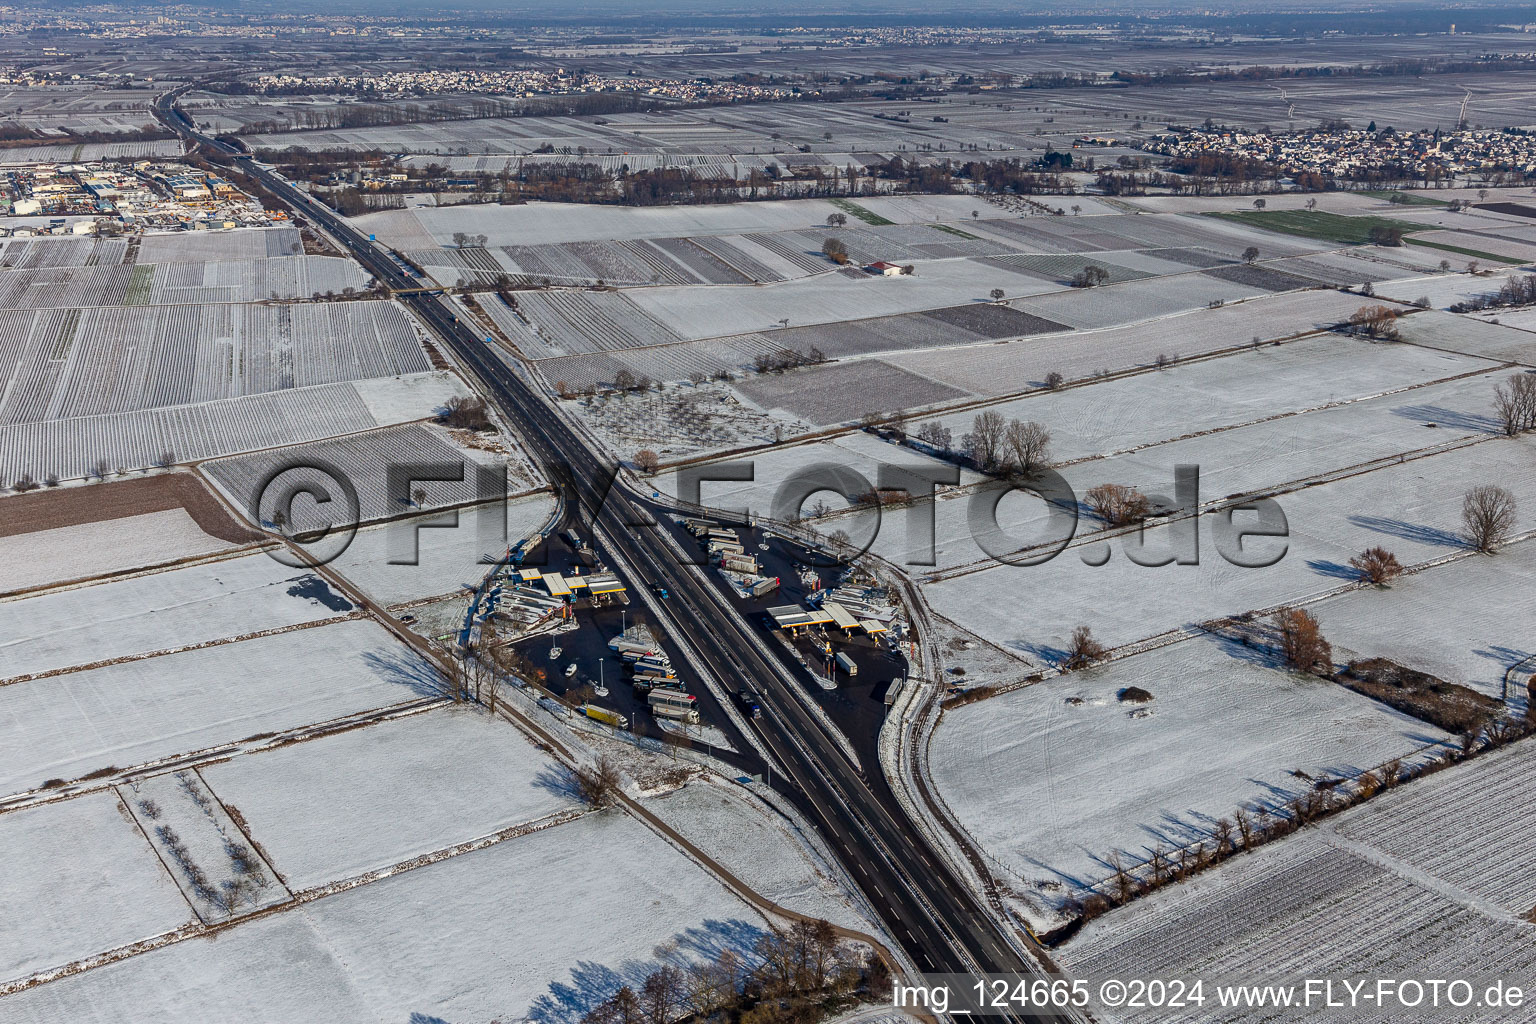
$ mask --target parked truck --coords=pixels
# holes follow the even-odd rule
[[[655,644],[626,639],[622,636],[616,636],[607,643],[610,649],[622,655],[627,652],[647,653],[655,650]]]
[[[653,674],[668,677],[674,675],[674,670],[669,662],[659,659],[648,659],[637,660],[632,666],[635,674]]]
[[[696,724],[699,720],[695,696],[670,689],[655,688],[651,690],[647,697],[648,704],[653,715],[660,718],[668,718]]]
[[[763,577],[752,584],[750,591],[753,597],[761,597],[777,589],[780,585],[780,581],[779,577]]]
[[[675,677],[646,673],[634,677],[631,682],[636,694],[646,694],[655,689],[672,689],[686,692],[686,687],[684,683]]]
[[[846,653],[838,652],[834,659],[836,664],[846,675],[851,676],[857,675],[857,665]]]
[[[743,554],[723,554],[720,563],[722,568],[743,573],[756,574],[759,570],[759,565],[757,557]]]
[[[588,704],[583,709],[588,718],[605,723],[617,729],[628,729],[629,725],[627,717],[615,711]]]

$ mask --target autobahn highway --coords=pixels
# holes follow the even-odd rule
[[[705,671],[730,692],[749,685],[765,697],[765,715],[748,723],[793,790],[788,794],[815,825],[916,966],[925,973],[1010,975],[1028,981],[1053,979],[1042,960],[1020,954],[1003,936],[998,926],[887,793],[877,794],[791,687],[797,686],[791,669],[757,643],[752,625],[741,619],[693,567],[684,562],[650,522],[667,511],[614,481],[614,472],[542,393],[497,356],[441,295],[429,294],[383,250],[330,210],[233,147],[199,132],[175,105],[175,92],[156,101],[160,119],[184,137],[236,160],[275,197],[322,228],[399,297],[477,379],[481,391],[505,416],[553,481],[567,478],[576,500],[590,515],[592,530],[617,569],[631,576],[631,584],[665,586],[671,597],[654,602],[664,625],[687,643]],[[1021,1021],[1081,1020],[1080,1011],[1013,1007],[997,1015]]]

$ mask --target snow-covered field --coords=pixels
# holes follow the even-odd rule
[[[1323,601],[1315,609],[1340,663],[1350,658],[1384,657],[1452,682],[1469,686],[1494,697],[1503,697],[1506,670],[1536,655],[1536,541],[1528,540],[1504,547],[1493,556],[1473,556],[1397,579],[1387,588],[1356,591]],[[1526,697],[1522,683],[1512,693],[1516,706],[1522,706]]]
[[[978,394],[1003,395],[1041,386],[1048,372],[1060,372],[1069,380],[1085,379],[1101,370],[1114,371],[1140,366],[1151,366],[1159,355],[1190,357],[1246,344],[1255,336],[1265,340],[1292,336],[1343,322],[1363,303],[1360,297],[1326,289],[1265,295],[1213,309],[1198,308],[1132,327],[1040,335],[1000,344],[989,344],[885,355],[888,362]],[[1122,310],[1108,309],[1125,320],[1140,319],[1131,305]]]
[[[951,575],[924,588],[934,608],[991,641],[1016,652],[1046,657],[1063,647],[1073,627],[1089,624],[1101,642],[1116,646],[1215,617],[1302,600],[1325,593],[1354,578],[1347,560],[1370,546],[1386,545],[1405,566],[1462,550],[1460,514],[1464,492],[1486,482],[1499,482],[1512,491],[1522,509],[1536,508],[1536,479],[1527,471],[1536,452],[1528,440],[1503,438],[1281,495],[1278,500],[1289,522],[1289,540],[1250,539],[1248,549],[1285,555],[1268,568],[1245,568],[1228,563],[1217,550],[1211,515],[1201,517],[1200,565],[1139,566],[1117,549],[1103,566],[1084,564],[1102,542],[1086,541],[1039,567],[993,564],[979,572]],[[1148,554],[1167,549],[1168,526],[1145,531]],[[945,503],[941,502],[940,534],[944,536]]]
[[[7,678],[166,650],[334,617],[352,612],[352,605],[315,574],[283,565],[262,552],[163,572],[0,603],[0,653]]]
[[[0,538],[0,594],[67,581],[113,574],[225,550],[233,545],[203,532],[185,509],[178,508]]]
[[[731,785],[711,775],[697,776],[681,788],[647,801],[647,808],[694,843],[697,847],[764,897],[782,907],[852,929],[868,931],[872,925],[852,906],[826,865],[783,818]]]
[[[530,1020],[545,1024],[576,1024],[588,1009],[623,984],[636,986],[660,963],[711,957],[724,948],[747,949],[766,926],[761,917],[635,819],[609,811],[464,854],[239,925],[210,941],[188,940],[9,996],[2,1009],[11,1024],[114,1024],[128,1018],[178,1024],[230,1021]]]
[[[68,780],[111,767],[122,768],[438,694],[436,674],[422,658],[371,623],[354,620],[13,684],[0,687],[0,723],[8,739],[0,748],[0,795],[32,790],[52,778]]]
[[[534,748],[519,730],[479,709],[447,707],[304,743],[239,757],[203,770],[203,777],[226,805],[237,808],[276,869],[294,891],[344,879],[580,806],[563,768]]]
[[[1264,979],[1316,977],[1478,979],[1477,994],[1494,978],[1515,985],[1536,971],[1536,927],[1524,919],[1535,896],[1529,884],[1536,851],[1517,805],[1532,789],[1531,752],[1520,745],[1401,787],[1316,828],[1232,860],[1192,880],[1177,884],[1091,923],[1053,955],[1073,977],[1199,977],[1252,983]],[[1208,1021],[1209,1004],[1202,1010],[1129,1012],[1108,1019],[1129,1022]],[[1313,1008],[1307,1018],[1329,1021],[1381,1020],[1380,1011]],[[1525,1022],[1528,1009],[1482,1007],[1462,1020]],[[1236,1021],[1274,1020],[1273,1011],[1231,1011],[1222,1019]]]
[[[119,946],[175,929],[193,920],[191,911],[142,834],[123,810],[116,793],[109,791],[0,815],[0,861],[5,867],[0,888],[0,905],[6,924],[0,931],[0,985]],[[0,1015],[9,1019],[8,1000],[0,1000]]]
[[[1331,334],[1171,367],[1155,376],[1137,375],[1054,392],[1037,392],[1017,400],[989,406],[1007,418],[1041,422],[1052,432],[1052,459],[1059,462],[1127,450],[1273,416],[1343,403],[1429,383],[1492,366],[1486,360],[1405,346],[1383,346]],[[969,431],[976,409],[939,418],[957,438]],[[1416,401],[1411,391],[1399,401]]]
[[[1493,324],[1482,318],[1431,310],[1400,321],[1400,332],[1404,340],[1428,347],[1445,349],[1491,359],[1517,361],[1528,365],[1536,364],[1536,334],[1528,329],[1518,329],[1520,312],[1491,311],[1487,316],[1498,319],[1501,323]]]
[[[1353,777],[1396,757],[1405,757],[1429,743],[1452,743],[1451,736],[1328,681],[1284,672],[1252,659],[1252,651],[1203,635],[1097,668],[1072,673],[946,713],[931,743],[930,764],[941,795],[979,845],[1030,887],[1040,882],[1096,883],[1113,873],[1106,859],[1117,852],[1129,863],[1143,861],[1156,845],[1166,849],[1209,836],[1217,820],[1259,803],[1275,808],[1312,784],[1291,774],[1299,769],[1314,778]],[[1119,702],[1117,694],[1131,684],[1154,695],[1146,704]]]
[[[761,286],[645,288],[627,293],[634,304],[684,338],[702,338],[769,330],[785,318],[795,327],[945,307],[968,302],[985,302],[991,289],[1000,287],[1010,297],[1057,292],[1061,286],[969,260],[923,262],[914,275],[895,277],[866,276],[855,280],[837,273]]]
[[[333,569],[381,604],[392,605],[450,593],[467,584],[477,584],[489,570],[489,564],[504,556],[508,547],[540,531],[555,508],[553,496],[541,493],[503,503],[493,503],[451,512],[415,517],[359,530],[346,550],[330,564]]]

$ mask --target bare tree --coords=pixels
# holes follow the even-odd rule
[[[952,431],[938,420],[925,422],[919,429],[915,435],[917,439],[934,448],[945,451],[949,450],[952,444]]]
[[[423,506],[427,496],[426,492],[423,488],[417,487],[412,492],[412,498],[415,504],[418,508]]]
[[[1352,331],[1374,338],[1394,340],[1399,336],[1395,322],[1400,313],[1388,306],[1378,304],[1360,307],[1349,318],[1349,324]]]
[[[828,238],[822,243],[821,252],[835,263],[842,264],[847,263],[849,259],[846,246],[839,238]]]
[[[1381,587],[1403,573],[1403,568],[1393,553],[1382,547],[1377,546],[1368,549],[1350,559],[1350,565],[1360,572],[1362,580]]]
[[[618,768],[607,754],[599,756],[591,766],[583,766],[576,769],[575,774],[578,790],[583,800],[592,808],[603,808],[615,803],[620,792],[621,780]]]
[[[1059,389],[1066,382],[1063,374],[1058,371],[1051,371],[1046,376],[1044,382],[1046,387],[1052,390]]]
[[[832,213],[826,218],[826,222],[829,227],[840,227],[845,226],[847,222],[847,218],[846,214],[840,213]]]
[[[477,396],[455,396],[445,401],[439,418],[442,423],[452,428],[479,431],[491,430],[493,426],[484,399]]]
[[[1085,625],[1076,627],[1073,631],[1065,657],[1062,663],[1063,670],[1071,671],[1087,667],[1101,660],[1107,655],[1108,651],[1093,638],[1090,627]]]
[[[1495,387],[1495,407],[1505,433],[1512,436],[1524,431],[1536,429],[1536,377],[1528,373],[1517,373]]]
[[[1491,553],[1506,539],[1515,526],[1517,508],[1514,495],[1506,489],[1495,485],[1484,485],[1475,488],[1465,496],[1462,512],[1462,518],[1468,543],[1480,552]]]
[[[634,460],[637,468],[642,472],[648,474],[653,474],[658,470],[660,462],[658,453],[650,449],[642,449],[636,453]]]
[[[994,288],[989,292],[989,296],[993,302],[1000,302],[1005,296],[1004,290],[1000,288]]]
[[[1255,246],[1249,246],[1242,252],[1242,258],[1245,263],[1252,263],[1257,259],[1260,254],[1260,250]]]
[[[1332,655],[1331,646],[1322,635],[1317,618],[1304,609],[1294,608],[1280,611],[1274,614],[1274,622],[1279,638],[1281,652],[1287,664],[1295,670],[1310,673],[1319,671],[1332,672]]]
[[[670,965],[664,965],[649,975],[643,983],[640,994],[641,1013],[644,1024],[671,1024],[680,1007],[683,991],[681,971]]]
[[[1048,464],[1050,435],[1044,426],[1037,422],[1022,422],[1014,419],[1006,426],[1002,442],[1002,459],[1013,473],[1025,476],[1031,475]]]
[[[1134,487],[1112,483],[1099,485],[1089,490],[1085,496],[1086,504],[1093,513],[1110,525],[1119,526],[1144,520],[1151,513],[1151,504],[1148,498]]]
[[[994,410],[986,410],[973,417],[972,430],[966,440],[967,448],[972,458],[981,469],[990,470],[998,464],[1006,422],[1001,413]]]

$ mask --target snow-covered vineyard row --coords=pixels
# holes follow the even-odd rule
[[[327,487],[335,487],[320,475],[297,467],[323,466],[346,477],[356,491],[361,521],[367,522],[408,513],[416,509],[411,496],[390,495],[389,470],[398,467],[423,467],[462,472],[463,482],[413,483],[411,490],[421,487],[426,494],[425,506],[450,504],[498,496],[477,493],[477,481],[473,463],[490,464],[495,458],[482,452],[460,451],[427,426],[413,424],[303,445],[231,457],[206,464],[203,469],[238,508],[249,509],[261,496],[261,487],[277,473],[290,469]],[[324,519],[309,523],[300,518],[291,525],[298,529],[328,525]],[[304,511],[295,505],[295,512],[302,517]]]
[[[1526,750],[1516,746],[1416,782],[1344,814],[1333,823],[1264,848],[1199,879],[1168,888],[1090,925],[1055,955],[1078,976],[1170,976],[1191,971],[1205,977],[1250,981],[1262,977],[1361,975],[1372,977],[1510,978],[1529,975],[1536,965],[1527,917],[1536,894],[1521,868],[1531,862],[1533,842],[1522,811],[1536,771]],[[1322,1016],[1327,1020],[1381,1019],[1378,1012],[1346,1010]],[[1485,1010],[1476,1020],[1526,1020],[1522,1010],[1504,1016]],[[1168,1015],[1165,1010],[1127,1020],[1198,1019]],[[1369,915],[1341,914],[1340,907],[1370,907]],[[1230,1016],[1231,1020],[1272,1019],[1261,1013]]]
[[[52,267],[78,267],[119,265],[127,261],[128,241],[122,238],[81,238],[67,236],[55,238],[14,238],[0,240],[0,269],[28,269]]]
[[[48,267],[0,272],[0,309],[76,308],[121,305],[157,305],[214,302],[246,302],[311,298],[366,289],[370,278],[350,261],[332,257],[296,256],[258,259],[187,263]]]
[[[208,232],[185,232],[142,235],[136,254],[127,238],[63,236],[0,239],[0,269],[31,269],[49,267],[79,267],[116,265],[130,262],[143,263],[209,262],[303,255],[303,247],[298,231],[292,227]]]
[[[168,263],[252,259],[303,254],[302,242],[297,228],[254,229],[216,232],[187,232],[163,234],[146,234],[141,240],[138,262]]]
[[[378,423],[351,382],[243,397],[167,409],[155,409],[0,426],[0,471],[8,483],[27,473],[40,482],[52,473],[62,480],[84,478],[101,461],[109,473],[153,467],[168,454],[181,461],[201,459],[369,429]]]
[[[0,150],[0,165],[22,166],[62,162],[174,157],[182,154],[183,144],[178,138],[135,142],[73,143],[61,145],[40,145],[17,149]]]
[[[0,422],[13,423],[177,405],[321,384],[426,371],[428,361],[404,312],[392,303],[370,301],[281,306],[215,304],[135,308],[0,312]]]
[[[550,291],[517,294],[518,311],[514,312],[496,296],[486,296],[480,304],[492,320],[531,358],[548,358],[564,355],[672,344],[682,340],[676,333],[616,292]]]

